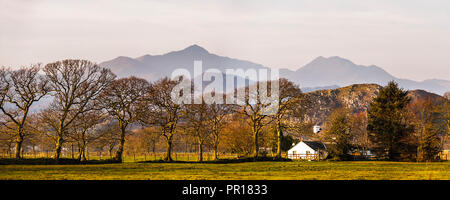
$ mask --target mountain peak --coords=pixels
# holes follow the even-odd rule
[[[327,59],[328,58],[322,57],[324,56],[320,56],[316,58],[311,62],[320,62]]]
[[[196,44],[192,45],[182,50],[183,51],[194,53],[199,53],[206,54],[210,53],[205,49]]]
[[[141,61],[145,61],[144,60],[152,58],[153,56],[149,54],[148,54],[141,56],[134,59]]]
[[[345,67],[352,66],[356,66],[354,63],[347,59],[342,58],[338,56],[333,56],[326,58],[322,56],[319,56],[309,63],[302,68],[308,68],[320,66],[325,67],[340,67],[347,66]]]
[[[125,56],[119,56],[114,59],[112,60],[119,61],[124,61],[124,62],[128,61],[132,61],[133,59],[133,58]]]

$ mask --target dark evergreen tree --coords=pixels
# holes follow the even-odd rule
[[[369,138],[375,147],[375,152],[379,158],[390,160],[400,160],[413,159],[416,154],[417,148],[411,141],[413,130],[407,119],[407,115],[406,108],[410,101],[408,95],[408,91],[399,88],[397,83],[391,80],[388,85],[381,89],[378,95],[369,106],[368,113],[368,124],[367,129],[369,132]]]

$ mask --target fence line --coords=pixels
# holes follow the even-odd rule
[[[144,153],[124,152],[123,156],[125,161],[139,162],[146,161],[154,161],[161,160],[165,158],[166,154],[165,152],[152,152]],[[171,156],[174,161],[199,161],[199,156],[197,152],[173,152]],[[86,151],[86,159],[91,160],[103,160],[110,159],[114,157],[114,152],[111,156],[108,152],[99,152],[101,151],[92,152]],[[52,158],[54,154],[51,150],[48,152],[23,152],[22,155],[23,158]],[[78,159],[78,152],[67,152],[63,151],[65,152],[61,152],[61,158],[71,158]],[[227,153],[222,153],[217,155],[219,159],[225,159],[236,158],[239,156],[237,154]],[[214,160],[214,152],[203,152],[203,161],[210,161]],[[14,154],[6,152],[0,152],[0,158],[14,158]]]
[[[318,160],[320,159],[320,155],[318,154],[287,154],[287,158],[292,159],[310,160]]]

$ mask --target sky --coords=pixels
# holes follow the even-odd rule
[[[0,66],[20,67],[35,63],[46,63],[69,58],[87,59],[99,63],[120,56],[138,57],[146,54],[159,55],[195,44],[203,47],[214,54],[256,62],[269,67],[297,69],[319,56],[340,56],[362,65],[377,65],[398,78],[406,78],[420,81],[433,78],[450,80],[450,0],[363,0],[282,0],[278,1],[256,0],[131,0],[127,1],[119,0],[0,0]]]

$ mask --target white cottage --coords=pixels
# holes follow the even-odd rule
[[[310,160],[325,159],[327,155],[327,149],[325,145],[321,142],[311,141],[302,141],[290,149],[288,151],[288,158],[293,159],[305,159]]]

